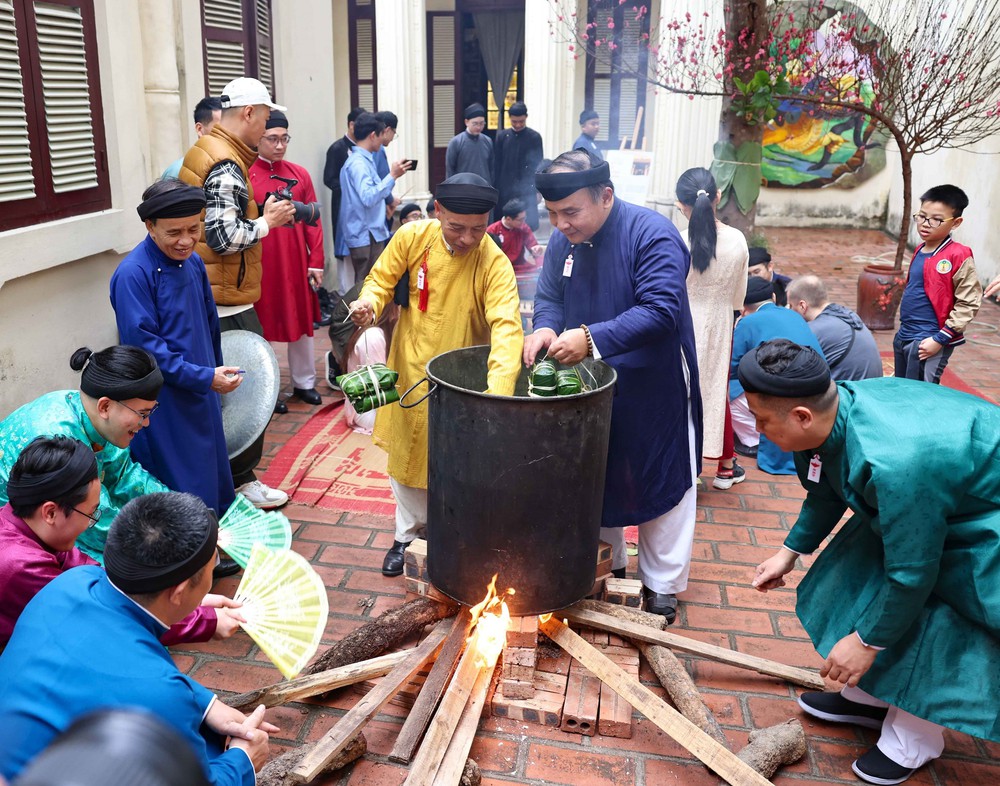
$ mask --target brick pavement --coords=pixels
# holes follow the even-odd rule
[[[677,630],[699,639],[800,666],[815,667],[821,663],[794,615],[794,586],[802,572],[792,574],[791,588],[760,595],[747,586],[756,564],[780,545],[804,494],[794,478],[768,476],[749,466],[747,481],[729,491],[701,491],[690,588],[683,595]],[[636,715],[632,740],[586,737],[504,719],[484,719],[471,752],[484,771],[484,784],[656,785],[707,786],[718,781],[646,719]],[[802,719],[808,738],[808,756],[776,777],[778,785],[856,784],[849,763],[876,740],[872,732],[805,719],[795,703],[796,690],[780,681],[693,657],[683,658],[735,749],[745,744],[748,731],[795,717]],[[378,568],[392,537],[391,519],[289,505],[286,511],[294,525],[294,548],[312,561],[330,589],[330,620],[323,643],[327,644],[405,599],[401,579],[384,579]],[[779,269],[793,276],[812,271],[826,279],[834,299],[853,307],[858,262],[851,262],[852,255],[874,256],[893,249],[889,237],[874,231],[806,230],[766,229]],[[178,665],[224,696],[277,680],[281,676],[242,631],[229,640],[174,650]],[[941,786],[974,783],[1000,783],[1000,745],[949,732],[945,755],[909,782]],[[387,786],[403,783],[407,770],[386,760],[406,711],[391,704],[366,729],[370,752],[350,769],[321,783],[357,786]],[[1000,395],[1000,339],[996,335],[1000,306],[989,302],[968,334],[974,339],[955,353],[950,364],[967,382],[997,400]],[[282,728],[271,748],[275,752],[317,739],[357,700],[358,695],[345,688],[328,701],[299,703],[269,711],[269,718]],[[267,433],[266,462],[308,418],[314,409],[292,399],[289,414],[275,418]],[[640,678],[662,696],[654,675],[643,662]],[[238,582],[227,578],[216,589],[231,593]],[[890,348],[891,333],[877,335],[881,348]]]

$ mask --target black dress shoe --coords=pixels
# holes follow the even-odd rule
[[[734,435],[734,449],[736,453],[742,456],[750,458],[756,458],[758,451],[758,446],[748,446],[741,442],[739,438]]]
[[[844,698],[840,692],[804,692],[798,699],[799,706],[807,713],[817,718],[828,721],[862,726],[876,730],[881,729],[887,714],[887,708],[863,704]]]
[[[293,394],[298,397],[302,401],[311,405],[317,405],[322,403],[322,398],[314,388],[306,390],[307,389],[293,388]]]
[[[675,594],[656,593],[644,586],[643,591],[645,599],[645,610],[650,613],[657,614],[665,617],[669,626],[675,621],[678,602]]]
[[[285,401],[279,399],[276,403],[273,410],[274,414],[287,414],[289,410]]]
[[[863,781],[881,786],[889,786],[902,783],[908,779],[916,770],[896,763],[875,746],[853,762],[852,767],[855,774]]]
[[[393,577],[403,574],[404,554],[409,543],[403,543],[394,540],[393,545],[387,552],[383,562],[382,571],[382,575]]]
[[[213,579],[216,580],[233,575],[240,572],[242,568],[235,560],[228,558],[222,558],[218,564],[213,568]]]

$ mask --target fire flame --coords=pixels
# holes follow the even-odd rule
[[[514,588],[508,588],[501,596],[496,593],[495,586],[498,575],[494,574],[489,584],[484,599],[473,607],[470,611],[474,632],[466,642],[470,644],[477,639],[476,665],[482,669],[493,668],[506,640],[506,634],[510,621],[510,613],[504,597],[515,594]]]

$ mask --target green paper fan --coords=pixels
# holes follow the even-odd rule
[[[246,568],[254,545],[258,543],[274,551],[284,551],[290,549],[292,537],[290,523],[285,515],[276,511],[264,511],[257,508],[243,495],[237,494],[234,502],[219,522],[218,546],[236,561],[241,567]]]
[[[240,586],[233,598],[243,604],[239,611],[247,622],[240,624],[286,678],[291,679],[301,671],[316,652],[327,623],[329,608],[326,588],[321,578],[305,558],[293,551],[273,551],[255,543]]]

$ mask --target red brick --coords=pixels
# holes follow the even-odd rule
[[[724,543],[715,545],[719,558],[725,562],[745,564],[755,566],[774,555],[775,549],[768,546],[736,545]]]
[[[597,732],[598,711],[601,687],[601,681],[586,668],[574,661],[570,670],[560,728],[566,731],[592,736]]]
[[[729,542],[750,544],[749,527],[729,524],[719,524],[701,523],[696,525],[695,534],[696,541],[706,541],[716,543]]]
[[[717,786],[720,782],[719,778],[711,773],[698,762],[685,763],[648,759],[645,766],[646,776],[645,783],[660,786]]]
[[[380,571],[353,569],[346,582],[346,588],[350,590],[358,590],[370,592],[376,592],[394,595],[401,595],[405,593],[405,587],[399,582],[398,578],[383,576]]]
[[[475,739],[469,754],[470,758],[474,759],[483,771],[499,773],[513,774],[517,768],[519,755],[519,747],[518,743],[508,739],[489,737],[479,734]]]
[[[795,612],[796,595],[793,591],[786,589],[770,590],[766,593],[762,593],[750,586],[749,582],[744,586],[725,586],[725,593],[728,605],[743,608]]]
[[[736,636],[736,646],[739,651],[766,658],[790,665],[818,669],[825,661],[818,654],[810,643],[777,639],[773,637],[760,638]]]
[[[632,761],[617,757],[596,755],[591,751],[537,744],[531,744],[528,750],[525,774],[527,778],[543,781],[547,784],[564,784],[568,786],[626,786],[635,782],[635,769]]]
[[[378,762],[363,757],[353,764],[349,782],[350,786],[397,786],[405,781],[409,771],[402,765]],[[329,783],[336,783],[332,779]]]
[[[698,581],[690,581],[686,590],[678,594],[678,599],[684,603],[698,603],[710,605],[720,605],[722,602],[720,588],[718,584]]]
[[[343,544],[357,546],[366,546],[371,536],[371,532],[363,529],[338,525],[312,523],[305,526],[301,534],[296,537],[305,540],[319,541],[330,544]]]
[[[712,512],[712,521],[716,523],[755,527],[786,529],[781,514],[762,512],[755,510],[733,510],[714,508]]]
[[[773,627],[770,616],[766,613],[727,608],[717,609],[705,606],[690,605],[686,607],[686,623],[688,628],[699,628],[713,630],[729,630],[744,633],[755,633],[763,635],[769,635],[773,633]]]
[[[808,639],[807,635],[797,617],[793,614],[778,614],[777,619],[778,629],[779,633],[782,637]]]
[[[183,654],[176,652],[175,653],[171,647],[170,654],[178,670],[184,673],[189,672],[196,662],[196,659],[192,656]]]
[[[222,690],[238,693],[244,692],[280,681],[282,676],[275,667],[259,666],[246,663],[236,663],[229,661],[211,661],[199,667],[193,675],[198,682],[210,690]]]

